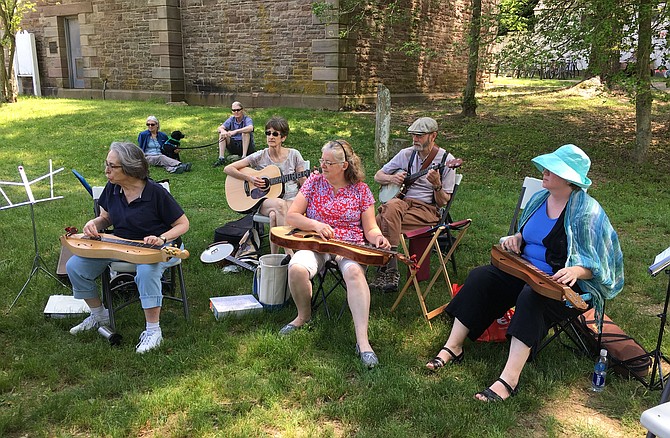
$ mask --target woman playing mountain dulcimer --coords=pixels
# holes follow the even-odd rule
[[[239,170],[250,166],[258,171],[270,165],[277,165],[281,170],[284,176],[305,170],[305,161],[298,150],[283,146],[289,134],[289,124],[283,117],[275,116],[268,120],[265,126],[265,132],[268,148],[253,153],[247,157],[226,166],[223,171],[228,175],[238,179],[247,181],[256,187],[262,188],[266,185],[263,180],[257,176],[244,174]],[[284,225],[287,211],[298,192],[299,186],[307,179],[303,177],[296,180],[287,181],[284,185],[284,195],[280,198],[274,198],[264,199],[260,207],[259,213],[269,217],[271,227]],[[276,254],[278,250],[278,246],[271,242],[271,253]]]
[[[114,236],[134,240],[142,240],[146,244],[159,248],[170,242],[177,241],[189,228],[189,221],[183,210],[171,195],[159,184],[148,178],[149,166],[142,150],[132,143],[112,142],[105,163],[105,174],[108,180],[99,199],[100,215],[84,224],[83,232],[86,236],[100,237],[99,231],[114,226]],[[70,330],[73,335],[109,324],[109,314],[99,296],[96,280],[114,259],[81,257],[75,255],[68,260],[66,267],[75,298],[84,299],[91,310],[91,315]],[[143,353],[159,346],[163,340],[159,322],[162,300],[161,278],[163,271],[179,260],[147,264],[137,264],[135,279],[146,321],[146,329],[141,335],[136,349],[137,353]]]
[[[554,152],[536,157],[532,161],[542,173],[542,190],[531,197],[521,216],[517,233],[506,238],[501,245],[504,250],[519,254],[557,282],[569,286],[579,294],[589,294],[591,299],[585,299],[595,310],[597,319],[602,316],[604,300],[613,298],[622,290],[624,281],[623,258],[617,235],[602,207],[584,191],[592,184],[587,175],[591,162],[589,158],[580,148],[570,144],[559,148]],[[434,371],[448,363],[457,364],[463,361],[463,345],[466,337],[475,341],[493,321],[500,317],[510,308],[515,306],[515,312],[507,330],[510,345],[507,361],[498,380],[474,396],[481,401],[501,401],[516,394],[520,375],[526,362],[546,335],[552,323],[565,320],[584,311],[566,306],[564,302],[549,298],[534,292],[524,280],[504,272],[491,264],[478,267],[470,272],[462,288],[445,309],[446,313],[455,319],[446,343],[437,356],[425,365]]]
[[[375,219],[374,198],[369,188],[364,182],[364,171],[360,159],[345,140],[334,140],[323,145],[320,163],[323,173],[311,175],[303,185],[288,211],[286,220],[288,225],[307,231],[312,231],[324,240],[335,239],[362,245],[366,240],[379,248],[387,249],[391,246],[377,225]],[[378,359],[369,343],[368,334],[368,324],[370,301],[370,292],[363,267],[359,264],[344,257],[304,250],[298,250],[290,261],[288,272],[290,291],[298,311],[298,316],[280,330],[280,334],[286,335],[304,326],[311,318],[311,306],[312,286],[310,281],[329,259],[335,259],[346,283],[348,304],[353,318],[356,340],[355,350],[364,366],[371,368],[378,364]]]

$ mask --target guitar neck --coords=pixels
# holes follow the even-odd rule
[[[269,180],[270,185],[278,184],[281,183],[285,183],[289,181],[296,180],[310,175],[312,171],[308,169],[301,172],[296,172],[291,174],[283,175],[273,178]]]

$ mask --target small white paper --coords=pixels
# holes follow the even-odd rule
[[[216,319],[218,320],[226,316],[238,316],[249,313],[260,311],[262,311],[263,307],[253,295],[240,295],[238,296],[214,297],[210,298],[210,307]]]
[[[61,318],[80,315],[90,313],[90,309],[83,299],[77,299],[70,295],[51,295],[44,309],[44,315],[56,318]]]

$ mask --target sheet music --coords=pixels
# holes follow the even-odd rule
[[[659,272],[670,266],[670,246],[667,249],[657,255],[654,260],[654,264],[653,264],[648,268],[651,275],[654,276]]]
[[[655,261],[654,259],[654,264],[656,264],[665,259],[669,257],[670,257],[670,247],[668,247],[668,248],[656,256]]]

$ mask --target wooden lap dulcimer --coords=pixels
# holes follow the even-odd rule
[[[586,310],[588,306],[581,296],[569,287],[554,280],[547,274],[540,270],[529,262],[521,257],[511,252],[502,249],[500,245],[494,245],[491,252],[491,261],[493,265],[505,272],[527,282],[535,292],[552,299],[562,301],[567,301],[572,304],[575,308],[582,310]]]
[[[100,239],[92,238],[81,233],[77,234],[68,234],[60,236],[61,245],[69,249],[74,254],[82,257],[93,258],[107,258],[116,259],[137,264],[149,264],[167,261],[173,257],[184,259],[189,258],[189,252],[176,247],[166,246],[161,247],[153,245],[146,244],[142,241],[138,241],[125,239],[111,235],[101,235]]]
[[[326,253],[339,255],[365,265],[376,266],[381,266],[386,264],[391,258],[396,257],[401,261],[407,264],[412,264],[413,261],[401,254],[396,252],[365,245],[360,245],[334,239],[326,240],[323,239],[315,233],[299,230],[289,226],[280,226],[271,228],[270,233],[270,238],[271,242],[279,246],[295,250],[309,250],[321,253]]]

